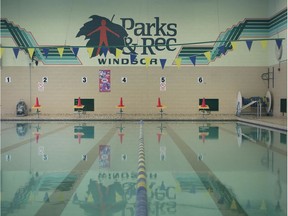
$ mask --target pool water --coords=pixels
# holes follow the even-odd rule
[[[164,122],[144,122],[142,126],[144,143],[148,216],[174,216],[195,215],[199,216],[236,215],[287,215],[287,132],[267,129],[230,121],[219,122],[215,121],[209,122]],[[134,216],[136,211],[137,177],[139,134],[140,122],[79,121],[9,122],[3,121],[1,125],[1,215],[40,215],[66,216],[77,215]]]

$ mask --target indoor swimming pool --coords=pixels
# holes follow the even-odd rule
[[[139,170],[139,142],[144,142],[145,160],[140,163],[145,166],[145,188],[147,199],[145,207],[149,216],[177,216],[192,215],[203,216],[240,215],[283,216],[287,214],[287,131],[279,131],[232,121],[191,122],[171,121],[76,121],[41,121],[29,122],[1,121],[1,215],[21,216],[42,215],[64,216],[81,215],[123,216],[146,215],[146,212],[137,211]]]

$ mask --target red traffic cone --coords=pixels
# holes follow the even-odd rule
[[[121,96],[120,101],[120,105],[119,103],[118,107],[124,107],[123,100]]]
[[[203,98],[202,101],[201,107],[206,107],[207,106],[206,103],[205,98]]]
[[[39,103],[39,101],[38,97],[36,97],[36,101],[34,105],[34,107],[41,107]]]
[[[161,103],[160,97],[158,97],[158,102],[157,107],[163,107]]]
[[[78,97],[78,101],[77,106],[79,107],[83,106],[81,103],[81,101],[80,97]]]

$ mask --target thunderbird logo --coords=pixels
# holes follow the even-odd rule
[[[97,47],[93,51],[91,57],[94,57],[100,55],[108,50],[112,54],[116,55],[116,48],[123,50],[125,43],[125,39],[128,35],[125,29],[120,25],[118,25],[107,19],[107,18],[96,15],[89,16],[92,20],[85,23],[76,36],[76,37],[85,36],[85,40],[88,39],[86,46],[89,47]]]

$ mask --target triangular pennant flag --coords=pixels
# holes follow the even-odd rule
[[[117,48],[116,49],[116,58],[119,58],[121,55],[123,51]]]
[[[146,68],[147,67],[150,65],[151,57],[145,57]]]
[[[16,59],[17,59],[19,51],[19,48],[13,48],[13,51]]]
[[[196,56],[191,56],[189,57],[194,66],[195,66],[196,62]]]
[[[130,56],[131,65],[133,63],[137,56],[138,55],[131,53]]]
[[[0,50],[0,58],[2,58],[4,52],[4,48],[1,47]]]
[[[220,54],[224,54],[225,56],[225,45],[221,45],[223,46],[218,47],[218,51],[219,49]]]
[[[106,47],[102,47],[101,49],[104,54],[105,58],[106,57],[108,52],[108,48]]]
[[[266,40],[262,40],[261,43],[262,48],[265,49],[267,46],[268,41]]]
[[[35,49],[33,48],[28,48],[29,57],[32,59],[34,52]]]
[[[161,67],[163,69],[164,69],[167,59],[160,59]]]
[[[209,51],[205,52],[204,53],[205,56],[210,63],[211,60],[211,52]]]
[[[276,43],[278,47],[279,50],[282,44],[282,39],[276,39]]]
[[[79,47],[72,47],[72,50],[75,56],[76,57],[77,57],[79,49]]]
[[[87,47],[87,51],[90,58],[92,57],[92,55],[94,48],[92,47]]]
[[[47,59],[48,56],[49,48],[43,48],[44,55]]]
[[[58,47],[57,49],[60,56],[60,58],[62,58],[64,51],[64,47]]]
[[[182,59],[181,58],[177,58],[176,57],[175,62],[178,68],[181,66]]]
[[[252,42],[254,41],[250,40],[246,40],[246,44],[250,52],[252,44]]]
[[[237,44],[236,42],[231,42],[232,48],[234,50],[236,50]]]

